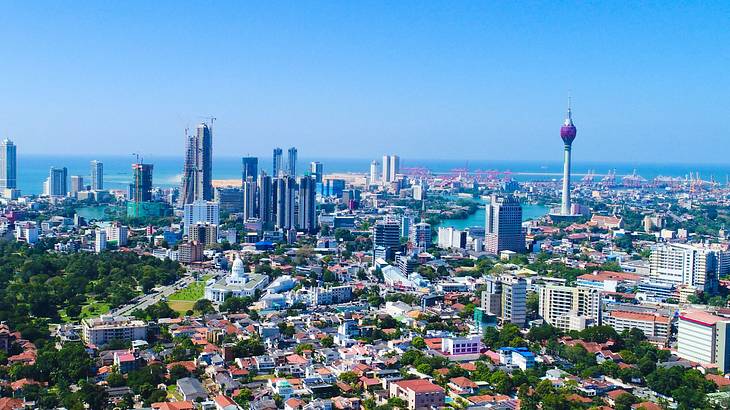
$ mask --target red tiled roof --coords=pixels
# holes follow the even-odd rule
[[[417,393],[442,392],[444,392],[443,388],[427,380],[421,379],[416,379],[414,380],[405,380],[399,381],[394,383],[400,387],[407,390],[411,390]]]

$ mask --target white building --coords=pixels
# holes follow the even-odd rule
[[[100,253],[107,248],[107,238],[106,231],[98,227],[95,232],[94,252]]]
[[[336,286],[325,288],[318,287],[314,289],[312,299],[313,304],[317,306],[344,303],[349,302],[352,298],[352,287],[348,285]]]
[[[482,346],[481,341],[481,335],[473,335],[475,336],[452,338],[442,338],[442,351],[450,355],[479,354]]]
[[[118,222],[113,222],[105,227],[107,241],[116,242],[117,246],[126,246],[128,241],[128,227],[123,225]]]
[[[35,244],[38,240],[39,236],[37,224],[33,221],[20,221],[15,223],[15,236],[16,240],[21,242],[25,242],[29,244]]]
[[[658,244],[653,246],[650,258],[650,279],[654,282],[667,284],[691,286],[704,291],[712,293],[716,292],[718,287],[718,256],[716,251],[692,244]]]
[[[498,278],[490,277],[487,278],[486,288],[482,293],[482,302],[481,306],[485,312],[495,315],[500,319],[502,323],[512,323],[521,327],[525,327],[526,317],[526,298],[527,284],[524,278],[518,277],[514,275],[504,274]]]
[[[113,340],[131,341],[134,340],[146,340],[147,336],[147,325],[144,321],[122,316],[103,315],[97,318],[86,318],[82,320],[82,338],[85,343],[97,346],[102,346]]]
[[[730,318],[721,317],[704,311],[687,311],[681,313],[679,317],[677,339],[677,354],[685,359],[707,365],[707,364],[716,365],[722,373],[730,372],[730,332],[728,332],[728,325]]]
[[[245,272],[245,266],[240,258],[236,258],[232,266],[232,273],[216,282],[212,280],[205,287],[204,297],[212,302],[223,303],[228,296],[241,297],[251,297],[255,296],[257,290],[263,290],[269,282],[268,275],[263,275]]]
[[[198,200],[184,205],[184,235],[188,235],[190,227],[197,223],[207,223],[219,226],[219,203],[217,202]]]
[[[601,300],[600,291],[594,288],[561,286],[555,285],[547,285],[540,288],[539,293],[539,314],[548,323],[563,330],[582,330],[586,327],[601,324]]]
[[[465,249],[467,245],[467,235],[466,231],[458,230],[452,227],[440,227],[438,230],[438,247],[445,249],[455,248],[458,249]]]

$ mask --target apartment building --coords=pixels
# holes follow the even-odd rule
[[[554,285],[547,285],[540,288],[539,295],[539,314],[548,323],[563,330],[582,330],[587,327],[601,324],[601,298],[599,289],[584,287],[573,287]]]
[[[729,328],[730,318],[720,316],[704,311],[690,310],[681,312],[678,323],[677,342],[677,355],[685,359],[707,365],[715,365],[723,373],[730,372],[730,335]]]
[[[147,336],[147,326],[146,322],[128,317],[120,316],[103,315],[97,318],[86,318],[82,320],[82,339],[85,343],[100,346],[104,345],[113,340],[121,340],[125,341],[140,340],[146,340]]]
[[[413,380],[403,380],[391,383],[389,390],[391,398],[400,398],[404,400],[408,403],[408,409],[411,410],[437,408],[444,405],[445,395],[445,390],[441,387],[427,380],[419,379]]]

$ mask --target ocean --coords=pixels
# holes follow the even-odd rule
[[[40,194],[45,180],[51,166],[67,167],[70,175],[85,175],[85,183],[89,184],[90,161],[95,159],[104,162],[104,177],[105,187],[111,189],[124,189],[131,181],[131,163],[135,161],[133,156],[77,156],[19,155],[17,159],[18,186],[23,194]],[[471,171],[487,171],[494,170],[507,173],[518,181],[539,180],[559,180],[562,172],[562,161],[514,161],[498,160],[490,161],[428,160],[401,158],[401,168],[425,168],[437,174],[449,173],[457,169],[467,169]],[[722,164],[705,164],[699,165],[679,164],[586,162],[573,161],[573,175],[578,179],[592,170],[598,179],[613,169],[618,177],[635,172],[646,179],[651,179],[658,176],[679,177],[687,177],[690,172],[697,173],[704,179],[708,180],[712,177],[724,184],[730,173],[730,165]],[[168,187],[179,184],[183,161],[182,155],[177,157],[149,155],[144,158],[144,162],[154,164],[153,181],[154,186]],[[329,158],[309,158],[303,157],[298,160],[297,169],[299,174],[303,174],[307,169],[309,162],[316,160],[322,162],[325,174],[336,172],[355,172],[368,173],[371,159]],[[213,171],[214,179],[238,179],[241,174],[241,157],[214,157]],[[271,156],[259,158],[259,170],[271,171]]]

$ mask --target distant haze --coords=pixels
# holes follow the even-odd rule
[[[628,2],[579,3],[575,2],[234,2],[48,2],[7,2],[2,5],[0,83],[0,136],[15,140],[19,154],[86,155],[183,155],[183,131],[209,115],[215,116],[214,151],[218,155],[269,155],[273,146],[296,146],[307,158],[376,158],[387,152],[407,158],[560,161],[563,150],[559,133],[570,94],[578,133],[572,152],[576,161],[630,161],[713,163],[727,163],[730,122],[730,31],[727,27],[730,3]]]

